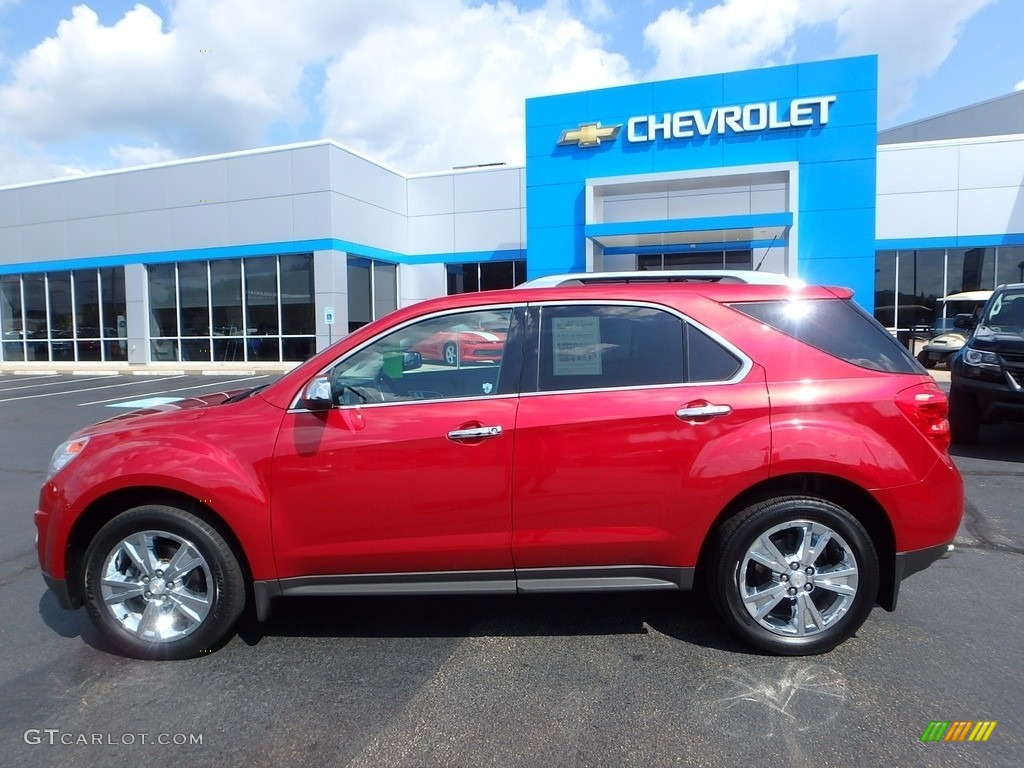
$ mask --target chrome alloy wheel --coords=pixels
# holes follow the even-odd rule
[[[791,520],[768,529],[750,545],[740,563],[736,577],[742,604],[757,624],[775,634],[786,637],[809,637],[825,631],[841,619],[851,607],[857,594],[859,574],[856,558],[848,542],[834,530],[821,523],[808,520]]]
[[[103,605],[120,628],[139,639],[154,643],[166,643],[185,637],[200,627],[208,616],[214,601],[216,589],[210,566],[194,543],[178,535],[164,531],[144,530],[132,534],[121,540],[108,554],[102,566],[100,588]]]

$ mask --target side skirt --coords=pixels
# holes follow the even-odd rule
[[[605,566],[597,567],[546,568],[510,570],[305,576],[253,582],[253,594],[257,618],[262,621],[269,617],[273,599],[280,596],[408,595],[447,594],[499,594],[594,591],[687,590],[692,588],[695,569],[663,566]]]

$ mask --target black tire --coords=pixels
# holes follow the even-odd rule
[[[952,387],[949,398],[949,417],[951,442],[961,445],[975,445],[979,442],[980,434],[980,410],[977,400],[974,395]]]
[[[243,611],[246,598],[245,581],[237,557],[222,536],[203,519],[171,506],[148,505],[128,510],[109,521],[94,537],[85,554],[84,581],[85,604],[95,626],[121,653],[138,658],[161,659],[184,659],[217,649],[229,635]]]
[[[455,343],[449,342],[444,344],[442,352],[442,357],[445,364],[453,367],[458,365],[459,361],[459,356],[458,347]]]
[[[936,361],[931,359],[928,353],[922,351],[917,354],[917,360],[924,368],[929,369],[934,369],[936,365]]]
[[[711,561],[710,584],[716,607],[730,628],[743,639],[763,650],[780,655],[809,655],[828,652],[853,635],[866,619],[876,601],[879,579],[879,560],[872,540],[861,524],[846,510],[828,501],[811,497],[790,496],[774,498],[749,507],[725,523],[716,538]],[[766,555],[774,564],[773,568],[755,557],[755,549],[772,552],[764,542],[767,537],[783,562],[773,554]],[[801,557],[801,544],[810,534],[812,545],[821,544],[821,551],[812,551]]]

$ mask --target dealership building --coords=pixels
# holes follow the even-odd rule
[[[811,282],[850,286],[859,302],[893,331],[932,323],[945,295],[1024,280],[1024,91],[878,133],[877,126],[877,58],[870,56],[665,81],[536,98],[526,101],[526,167],[482,166],[409,176],[328,140],[200,158],[0,189],[0,370],[40,363],[151,364],[285,364],[301,361],[346,333],[400,306],[438,295],[513,286],[528,278],[579,271],[731,268],[781,272]]]

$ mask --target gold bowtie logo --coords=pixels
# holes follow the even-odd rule
[[[603,126],[598,122],[582,124],[577,128],[565,130],[561,134],[557,144],[563,146],[575,144],[581,148],[601,146],[602,140],[613,141],[617,136],[621,128],[621,124],[612,126]]]

